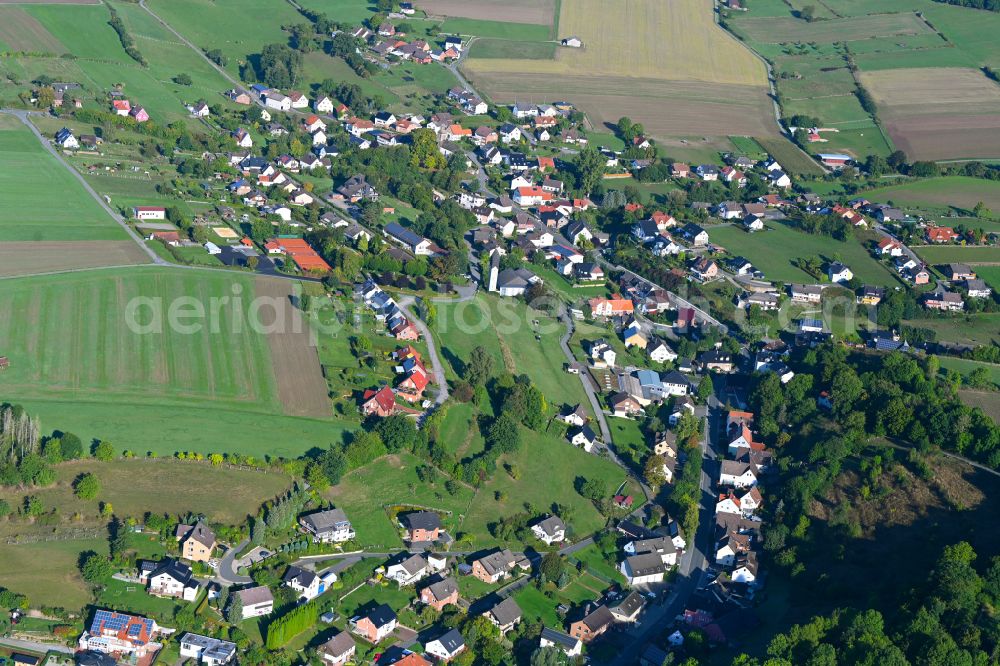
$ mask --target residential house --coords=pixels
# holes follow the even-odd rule
[[[623,418],[635,416],[641,416],[645,414],[644,407],[638,400],[627,393],[622,392],[616,394],[609,399],[609,406],[613,415],[617,417]]]
[[[175,537],[180,543],[181,558],[197,562],[208,562],[211,558],[217,542],[215,533],[200,519],[196,524],[192,526],[181,524],[176,527]]]
[[[616,351],[602,338],[591,343],[589,347],[589,354],[591,365],[596,368],[605,368],[614,367],[616,360]]]
[[[885,256],[898,257],[903,255],[904,253],[903,245],[898,241],[888,236],[884,236],[880,240],[877,245],[876,253],[881,256]]]
[[[449,605],[454,605],[458,603],[459,595],[457,583],[454,578],[450,577],[444,578],[438,577],[438,580],[423,588],[420,592],[420,598],[421,602],[430,606],[439,612]]]
[[[661,378],[664,393],[667,395],[678,396],[686,396],[692,389],[692,385],[690,379],[685,375],[677,370],[668,373]]]
[[[613,296],[610,298],[594,298],[589,301],[590,306],[593,317],[613,317],[632,314],[634,309],[633,302],[629,299],[618,296]]]
[[[928,226],[926,230],[926,236],[929,243],[949,243],[957,240],[959,236],[952,227],[932,226]]]
[[[485,583],[495,583],[511,574],[518,564],[517,559],[509,549],[495,551],[473,562],[471,574],[475,577]]]
[[[547,545],[551,545],[565,540],[565,526],[562,520],[556,516],[549,516],[533,524],[531,528],[533,535]]]
[[[355,538],[355,532],[344,511],[338,508],[334,508],[304,515],[299,518],[299,524],[308,532],[313,535],[313,541],[320,543],[340,543]]]
[[[78,640],[78,650],[88,650],[127,659],[140,659],[159,650],[162,645],[155,640],[161,629],[154,620],[139,616],[135,616],[108,610],[97,610],[89,627]]]
[[[505,297],[514,297],[523,295],[531,285],[541,282],[541,278],[539,278],[526,268],[508,269],[497,272],[494,279],[491,266],[491,287],[488,291],[494,291]]]
[[[696,167],[694,172],[704,181],[716,181],[719,177],[719,169],[714,165],[703,164]]]
[[[992,295],[992,290],[983,279],[967,279],[957,283],[958,286],[966,291],[968,296],[972,298],[988,298]]]
[[[752,487],[738,495],[735,491],[731,490],[726,493],[719,496],[716,506],[716,513],[727,513],[737,515],[741,515],[745,518],[752,518],[756,512],[763,504],[763,500],[758,487]]]
[[[767,180],[772,186],[780,188],[787,188],[791,186],[791,179],[787,174],[780,170],[772,170],[767,173]]]
[[[694,414],[695,408],[694,402],[687,395],[677,400],[674,401],[674,405],[668,418],[668,422],[671,427],[675,427],[685,412],[688,413]]]
[[[733,570],[730,574],[731,581],[739,583],[753,583],[757,577],[758,567],[757,554],[753,551],[737,556],[733,566]]]
[[[949,292],[942,289],[938,289],[924,295],[923,304],[928,309],[944,311],[960,311],[964,310],[964,303],[960,294],[956,292]]]
[[[723,486],[731,486],[737,488],[745,488],[757,485],[759,472],[753,463],[746,463],[729,460],[723,460],[721,464],[719,484]]]
[[[499,602],[483,614],[492,624],[500,629],[501,634],[505,634],[515,627],[520,621],[522,617],[522,611],[512,597]]]
[[[564,633],[547,627],[543,627],[539,641],[539,647],[547,647],[552,646],[562,650],[569,657],[578,657],[582,652],[583,643],[578,639],[570,636]]]
[[[430,641],[425,644],[425,651],[440,661],[447,662],[459,655],[467,647],[460,632],[456,628],[451,630],[439,637]]]
[[[384,231],[390,238],[406,248],[412,253],[417,256],[433,256],[435,253],[431,241],[422,237],[410,230],[403,227],[397,223],[393,222],[386,225]]]
[[[599,605],[581,619],[571,623],[569,632],[570,636],[577,638],[584,643],[588,643],[605,632],[614,622],[614,617],[606,605]]]
[[[702,228],[696,224],[692,223],[689,223],[682,227],[679,233],[694,246],[697,247],[703,246],[707,244],[709,239],[708,233]]]
[[[399,519],[400,524],[407,531],[406,540],[413,543],[438,541],[442,532],[440,517],[435,511],[418,511],[403,515]]]
[[[623,599],[609,609],[615,621],[621,623],[633,623],[637,621],[640,614],[645,605],[645,598],[638,591],[632,591]]]
[[[235,643],[188,632],[183,635],[180,640],[180,656],[185,659],[193,659],[208,666],[220,666],[235,661],[237,647]]]
[[[831,282],[836,283],[846,283],[853,279],[854,275],[850,268],[840,262],[834,261],[828,266],[827,273]]]
[[[363,393],[360,409],[365,416],[377,416],[383,418],[394,414],[396,410],[395,394],[390,386],[384,386],[378,390],[368,389]]]
[[[245,619],[269,615],[273,610],[274,599],[271,590],[266,586],[257,586],[249,588],[235,591],[231,594],[238,596],[240,600],[242,618]]]
[[[342,185],[336,189],[333,198],[347,201],[351,203],[357,203],[363,199],[378,200],[378,194],[374,188],[367,181],[365,175],[359,174],[350,178]]]
[[[170,597],[190,601],[195,601],[200,590],[199,582],[193,578],[191,567],[171,558],[165,558],[157,568],[148,574],[148,592],[152,595],[162,597]]]
[[[664,565],[673,566],[678,563],[678,559],[681,553],[681,549],[676,546],[671,539],[666,536],[655,536],[647,538],[634,540],[627,543],[623,549],[624,553],[631,556],[640,555],[656,555]]]
[[[592,450],[594,445],[597,441],[597,437],[593,430],[587,425],[583,425],[582,427],[572,430],[568,435],[570,443],[581,448],[588,453]]]
[[[823,287],[819,285],[809,285],[791,284],[789,287],[789,292],[792,302],[801,303],[820,303],[822,296]]]
[[[570,410],[558,416],[558,419],[569,425],[580,427],[587,423],[589,417],[586,410],[581,403]]]
[[[653,338],[645,348],[651,360],[658,363],[671,362],[677,359],[677,355],[661,338]]]
[[[693,276],[700,282],[706,282],[716,278],[718,275],[719,269],[717,263],[707,257],[700,257],[694,261],[690,269]]]
[[[64,127],[55,134],[55,142],[64,149],[78,149],[80,145],[79,142],[70,129]]]
[[[133,106],[129,112],[129,116],[134,119],[137,123],[141,123],[149,121],[150,117],[147,111],[143,107],[139,106]]]
[[[363,637],[371,643],[376,644],[395,630],[398,625],[398,620],[394,611],[385,603],[369,611],[366,615],[350,619],[351,632]]]
[[[622,330],[622,337],[626,348],[634,346],[642,349],[646,349],[648,342],[640,327],[637,322],[633,321]]]
[[[720,349],[714,348],[704,352],[698,356],[698,360],[704,371],[732,372],[734,368],[734,362],[731,354]]]
[[[425,558],[417,554],[413,554],[408,556],[404,555],[386,568],[386,578],[396,581],[400,587],[414,584],[428,575],[428,564]]]
[[[317,652],[323,663],[332,666],[344,666],[347,662],[352,661],[356,651],[356,643],[347,631],[341,631],[320,646],[317,650]]]
[[[620,564],[620,569],[630,585],[634,586],[641,584],[662,582],[668,568],[663,562],[659,554],[647,553],[628,557]]]
[[[282,579],[283,584],[297,593],[300,600],[308,601],[313,599],[325,592],[327,588],[326,581],[321,578],[316,572],[293,565],[288,568]]]
[[[942,271],[946,278],[951,281],[970,280],[976,278],[976,274],[972,268],[966,264],[956,263],[951,263],[944,266]]]
[[[870,285],[864,285],[861,290],[861,293],[858,295],[857,300],[859,304],[868,305],[878,305],[884,296],[884,290],[882,287]]]
[[[671,431],[659,431],[654,436],[654,444],[653,451],[655,455],[676,459],[678,455],[678,448],[676,440],[676,434]]]

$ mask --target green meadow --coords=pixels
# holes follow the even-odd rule
[[[828,262],[838,256],[854,273],[858,280],[870,284],[893,286],[898,284],[892,274],[872,257],[857,239],[851,238],[846,241],[839,241],[829,237],[801,232],[779,222],[770,222],[763,232],[748,233],[738,226],[719,226],[708,229],[711,241],[724,247],[733,254],[746,257],[771,280],[783,282],[803,282],[814,283],[815,279],[792,264],[793,259],[817,256]]]
[[[0,241],[27,241],[124,240],[127,236],[117,224],[92,198],[72,175],[40,143],[35,135],[15,117],[0,115]],[[58,196],[60,205],[52,206],[54,196]]]

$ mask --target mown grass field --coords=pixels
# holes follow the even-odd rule
[[[757,137],[757,141],[763,148],[787,170],[794,175],[823,175],[823,169],[812,159],[784,137],[764,138]]]
[[[239,68],[239,62],[246,61],[248,55],[259,53],[263,46],[272,43],[287,43],[288,36],[280,27],[306,21],[290,4],[268,0],[152,0],[148,5],[156,14],[201,49],[219,48],[228,57],[227,70],[236,74]],[[332,13],[331,18],[338,20]]]
[[[973,371],[982,367],[988,369],[992,382],[1000,384],[1000,365],[980,362],[972,360],[958,358],[945,356],[939,356],[941,368],[954,370],[960,373],[963,377],[967,377]]]
[[[913,249],[923,259],[930,264],[957,263],[975,264],[980,263],[1000,263],[1000,248],[987,246],[932,245],[934,246],[919,246]]]
[[[92,551],[106,554],[108,550],[107,539],[43,541],[37,543],[16,545],[0,544],[0,580],[3,586],[13,591],[26,594],[33,606],[47,605],[75,609],[81,608],[91,600],[90,588],[81,578],[78,568],[78,561],[82,552]]]
[[[97,240],[125,240],[128,236],[101,207],[84,190],[68,170],[46,151],[32,132],[18,120],[10,116],[0,115],[0,241]],[[60,205],[52,205],[54,193],[58,193]]]
[[[955,209],[970,211],[981,201],[991,210],[1000,214],[1000,182],[957,176],[933,178],[876,189],[864,193],[865,197],[873,201],[882,202],[892,201],[896,205],[909,206],[927,210],[944,211]]]
[[[889,271],[871,257],[861,243],[852,238],[846,241],[839,241],[830,237],[803,233],[778,222],[768,223],[766,231],[750,234],[735,226],[721,226],[708,229],[711,241],[724,247],[732,253],[746,257],[772,281],[816,283],[814,278],[792,265],[793,259],[819,255],[824,261],[830,261],[836,256],[852,269],[857,279],[869,284],[894,286],[899,284]]]
[[[991,286],[995,292],[1000,292],[1000,266],[988,266],[982,265],[975,268],[977,276],[987,282],[987,284]]]
[[[251,329],[245,308],[256,290],[252,278],[234,274],[137,268],[133,270],[99,271],[78,274],[71,282],[60,276],[18,279],[0,283],[0,309],[22,315],[0,319],[0,347],[12,362],[0,380],[1,397],[23,403],[51,427],[73,431],[82,437],[109,439],[122,448],[169,453],[180,450],[235,451],[257,455],[293,455],[314,445],[325,446],[341,438],[344,425],[323,420],[285,418],[267,334]],[[170,326],[169,308],[204,308],[209,317],[177,320],[180,324],[204,323],[192,331]],[[242,309],[218,299],[234,296],[234,286],[242,290],[244,301]],[[163,313],[161,330],[140,328],[154,322],[153,312]],[[149,303],[138,308],[131,327],[127,314],[130,303]],[[271,431],[284,433],[276,438]]]

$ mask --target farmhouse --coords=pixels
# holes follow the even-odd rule
[[[624,315],[632,315],[634,308],[632,300],[618,296],[614,296],[611,298],[594,298],[589,301],[590,306],[593,317],[612,317]]]

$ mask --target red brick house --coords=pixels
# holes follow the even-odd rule
[[[586,616],[570,625],[570,635],[586,643],[603,634],[614,623],[614,618],[607,606],[601,605],[589,612]]]
[[[420,593],[420,601],[440,612],[450,604],[457,604],[459,596],[457,584],[454,578],[449,577],[441,579],[422,589]]]
[[[401,525],[407,532],[407,540],[411,542],[420,542],[435,541],[439,538],[442,531],[440,517],[436,512],[430,511],[419,511],[401,516],[399,520]]]
[[[394,393],[390,387],[385,386],[378,390],[368,389],[363,395],[363,401],[361,405],[361,411],[366,416],[375,415],[381,417],[386,417],[392,415],[395,411],[396,406]]]
[[[400,397],[412,403],[420,400],[425,389],[428,383],[428,378],[425,370],[422,365],[418,365],[397,387]]]

